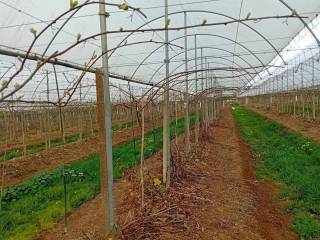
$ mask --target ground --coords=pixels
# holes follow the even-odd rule
[[[320,120],[316,120],[305,118],[300,117],[278,112],[255,107],[251,106],[245,106],[251,110],[256,112],[268,118],[280,123],[287,128],[299,133],[303,135],[308,138],[312,139],[318,142],[320,142],[319,121]]]
[[[37,174],[51,170],[63,165],[64,163],[68,163],[79,160],[94,154],[98,152],[98,142],[96,137],[89,138],[73,143],[67,144],[34,154],[20,157],[7,161],[3,162],[0,173],[0,179],[3,179],[3,187],[6,187],[15,185],[31,178],[36,174]],[[136,126],[132,128],[122,129],[113,132],[113,146],[127,141],[132,138],[132,131],[135,130],[135,137],[140,135],[140,126]],[[153,126],[149,122],[146,126],[146,131],[150,131]]]
[[[254,240],[265,239],[296,239],[289,227],[290,216],[284,210],[281,203],[277,200],[276,193],[277,189],[270,183],[262,183],[257,180],[250,156],[250,150],[241,139],[230,109],[226,108],[218,121],[210,125],[205,135],[201,137],[199,145],[193,144],[194,151],[187,157],[179,157],[173,143],[173,149],[174,159],[181,159],[184,170],[180,172],[173,166],[176,180],[172,187],[165,193],[159,188],[149,183],[152,179],[161,177],[161,169],[162,157],[161,152],[146,160],[144,169],[146,190],[145,191],[146,205],[143,216],[137,214],[141,211],[139,192],[139,168],[131,170],[122,178],[116,181],[114,185],[116,204],[117,221],[121,238],[126,239],[217,239],[221,240],[234,239],[250,239]],[[102,239],[102,227],[101,194],[83,205],[68,217],[68,234],[63,233],[63,222],[58,223],[52,228],[40,234],[37,239]]]

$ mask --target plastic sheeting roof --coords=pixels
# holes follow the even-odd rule
[[[310,90],[315,89],[319,89],[320,83],[319,53],[312,57],[296,64],[289,65],[281,72],[269,77],[267,80],[243,93],[242,96],[252,96],[264,94],[268,94],[280,92],[290,92],[299,90],[304,89],[308,89]]]
[[[190,70],[194,69],[194,35],[197,34],[198,57],[200,57],[200,48],[203,48],[203,54],[210,68],[224,68],[228,67],[247,68],[254,67],[256,71],[249,70],[255,74],[246,74],[240,77],[231,77],[237,74],[230,71],[215,70],[211,73],[219,85],[229,87],[245,87],[249,81],[256,77],[256,72],[263,71],[263,65],[268,65],[277,54],[276,50],[280,52],[304,27],[303,23],[297,18],[272,18],[259,21],[246,21],[246,25],[239,23],[215,26],[207,26],[188,29],[188,65]],[[291,11],[278,0],[204,0],[200,1],[184,0],[169,0],[170,27],[183,27],[184,11],[187,11],[187,25],[201,24],[205,18],[208,24],[229,21],[233,19],[244,19],[249,14],[251,18],[291,15]],[[0,49],[9,49],[25,52],[33,39],[30,28],[34,28],[39,31],[60,14],[69,9],[69,0],[44,1],[40,0],[12,0],[8,1],[0,0]],[[112,56],[109,63],[111,72],[131,76],[136,70],[135,77],[142,80],[156,82],[164,78],[164,69],[163,65],[164,49],[161,44],[145,43],[119,49]],[[137,0],[135,1],[127,1],[130,5],[140,8],[147,16],[147,20],[137,13],[122,11],[115,7],[107,7],[111,17],[107,18],[108,30],[135,29],[146,23],[143,29],[162,28],[164,20],[160,18],[164,13],[163,1]],[[79,32],[83,38],[99,32],[98,3],[82,8],[70,21],[54,41],[45,55],[49,55],[55,51],[64,49],[76,41],[76,37]],[[100,53],[100,39],[96,38],[78,46],[59,59],[81,64],[87,63],[94,52]],[[309,23],[315,17],[320,10],[320,0],[286,0],[284,1]],[[173,46],[170,49],[171,62],[170,67],[171,71],[184,72],[184,49]],[[64,21],[57,21],[44,36],[39,39],[32,50],[33,53],[42,54],[51,38]],[[128,39],[128,43],[151,40],[159,42],[164,42],[164,32],[133,33]],[[0,56],[0,77],[10,65],[20,66],[16,58]],[[115,48],[128,33],[117,33],[108,35],[109,48]],[[184,47],[183,31],[169,31],[170,40],[177,39],[171,43]],[[33,83],[29,83],[25,89],[28,98],[47,71],[39,72]],[[59,68],[59,79],[73,78],[78,72],[74,70]],[[150,56],[137,71],[138,66],[144,58],[157,48],[160,48]],[[17,78],[17,82],[22,81],[28,70],[26,70]],[[34,63],[28,62],[28,68],[34,68]],[[33,98],[41,98],[41,94],[33,94]],[[10,77],[14,68],[5,75]],[[89,76],[87,81],[90,82],[93,76]],[[118,1],[107,1],[113,3],[122,3]],[[94,97],[94,89],[90,95]],[[52,67],[47,67],[52,73]],[[44,86],[37,88],[44,90]],[[153,22],[152,19],[160,17]],[[85,0],[79,0],[80,4]],[[193,80],[190,86],[194,86]],[[100,65],[99,61],[96,66]],[[268,39],[269,43],[264,39]]]

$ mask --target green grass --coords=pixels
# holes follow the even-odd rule
[[[280,124],[266,118],[245,108],[234,105],[233,112],[241,132],[242,137],[251,147],[255,151],[256,167],[258,176],[262,179],[273,179],[280,187],[280,197],[284,198],[288,200],[288,210],[294,215],[294,219],[292,223],[293,230],[303,239],[320,239],[320,144],[307,139],[297,133],[290,131]]]
[[[78,207],[83,203],[94,197],[99,191],[100,186],[99,179],[99,155],[93,155],[82,160],[66,165],[64,175],[62,167],[42,174],[37,175],[21,184],[6,189],[2,202],[2,209],[0,212],[0,240],[9,239],[30,239],[42,230],[47,229],[63,217],[64,207],[64,197],[63,176],[65,176],[67,187],[67,208],[69,212]],[[114,171],[114,178],[119,178],[128,169],[135,165],[139,162],[141,139],[134,139],[124,143],[113,147]],[[162,147],[162,128],[157,128],[145,134],[145,158],[149,157]],[[184,132],[184,119],[179,119],[177,127],[177,133],[180,134]],[[174,138],[175,123],[170,124],[171,132],[170,139]],[[192,113],[191,118],[191,125],[194,125],[195,117]]]
[[[0,153],[0,162],[3,161],[7,161],[17,157],[23,156],[24,153],[23,148],[17,148],[7,151],[5,154],[4,152]],[[45,143],[41,143],[37,144],[33,144],[27,145],[26,154],[27,155],[38,153],[45,150],[47,148],[46,147]],[[79,134],[73,134],[75,135],[70,135],[65,137],[66,144],[75,142],[79,140]],[[63,141],[61,138],[57,138],[52,140],[51,141],[51,147],[55,147],[63,145]],[[86,137],[85,135],[82,137]]]
[[[291,113],[302,114],[304,110],[305,115],[306,114],[312,114],[313,110],[312,107],[310,107],[306,105],[305,106],[304,108],[300,106],[295,105],[295,112],[294,110],[294,106],[290,105],[289,106],[289,110],[288,107],[285,103],[283,106],[284,106],[283,108],[286,112],[287,108],[289,111],[287,112]],[[282,107],[279,108],[282,109]]]
[[[112,126],[112,130],[115,131],[125,128],[131,127],[136,125],[137,123],[137,121],[130,121],[128,122],[115,124]]]
[[[17,148],[7,151],[6,153],[4,152],[0,153],[0,162],[3,161],[7,161],[17,157],[23,156],[24,152],[23,148]],[[38,153],[43,151],[47,148],[46,147],[45,143],[41,143],[37,144],[33,144],[27,145],[26,154],[27,155]],[[127,127],[131,127],[137,124],[137,121],[131,121],[127,123],[121,123],[115,124],[111,127],[114,132]],[[65,137],[66,144],[71,143],[73,143],[79,140],[80,140],[79,135],[80,134],[73,134],[75,135],[70,135]],[[60,138],[56,138],[51,140],[51,148],[60,146],[64,144],[62,139]],[[83,133],[83,138],[89,137],[84,134]],[[94,132],[97,133],[97,131]]]

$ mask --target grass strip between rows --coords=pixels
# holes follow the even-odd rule
[[[237,124],[240,129],[243,139],[248,143],[255,153],[253,157],[255,161],[257,173],[260,179],[264,180],[271,179],[279,185],[280,191],[279,195],[288,202],[287,208],[293,215],[292,228],[298,234],[301,239],[320,239],[320,144],[306,138],[300,134],[290,131],[282,125],[243,107],[235,105],[232,108]]]
[[[12,149],[5,152],[1,152],[0,155],[0,162],[3,161],[7,161],[24,155],[24,150],[23,146],[18,148]],[[46,150],[46,144],[44,143],[36,143],[38,144],[33,144],[27,145],[26,151],[26,155],[28,155],[38,153]],[[127,127],[131,127],[137,124],[137,121],[129,121],[131,122],[114,124],[112,128],[113,131],[117,131]],[[77,141],[81,140],[79,134],[74,134],[65,137],[65,144],[73,143]],[[64,145],[63,139],[61,138],[55,138],[50,141],[51,147],[51,148],[56,147],[63,145]],[[83,134],[82,138],[86,138],[92,136],[92,135]],[[97,130],[94,130],[94,133],[97,133]]]
[[[21,184],[5,189],[0,212],[0,240],[8,239],[13,240],[30,239],[41,231],[51,227],[63,217],[64,212],[63,167],[45,173],[37,175]],[[77,208],[82,204],[97,195],[100,190],[99,161],[99,155],[95,154],[79,161],[66,165],[65,170],[65,177],[67,181],[67,193],[68,212],[72,212],[73,209]],[[139,162],[141,140],[137,138],[113,147],[114,171],[114,178],[119,178],[125,171],[134,166]],[[154,153],[162,148],[162,128],[157,128],[145,134],[145,158],[149,157]],[[171,140],[174,138],[175,128],[178,134],[184,133],[184,119],[180,118],[176,127],[175,122],[170,125]],[[192,113],[190,119],[191,126],[195,123],[195,117]]]

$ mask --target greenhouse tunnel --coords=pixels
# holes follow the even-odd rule
[[[286,240],[297,239],[314,240],[320,237],[320,0],[166,0],[162,1],[138,0],[70,0],[42,1],[0,0],[0,240],[145,239],[218,239]]]

